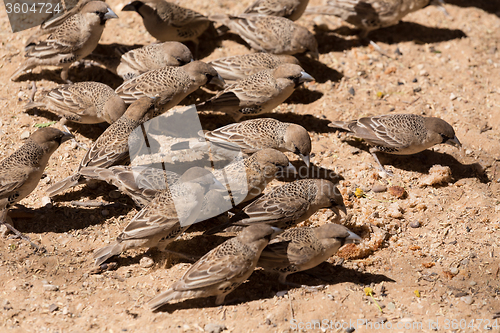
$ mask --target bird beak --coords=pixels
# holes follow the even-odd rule
[[[345,239],[344,245],[345,244],[351,243],[358,244],[362,241],[362,238],[356,234],[350,231],[348,231],[349,232],[349,236]]]
[[[209,190],[220,190],[227,191],[226,187],[218,180],[214,177],[214,182],[211,186],[210,184]]]
[[[317,51],[310,51],[306,53],[306,56],[308,56],[313,59],[315,60],[319,60],[319,52]]]
[[[455,135],[453,139],[449,139],[444,143],[447,144],[454,146],[458,148],[462,148],[462,145],[456,136]]]
[[[283,232],[283,230],[279,228],[275,227],[271,227],[274,232],[273,233],[272,235],[271,233],[271,239],[275,238],[277,236]]]
[[[212,77],[210,81],[206,83],[210,83],[215,85],[221,88],[224,88],[226,83],[225,82],[223,78],[218,74],[217,76]]]
[[[308,155],[306,156],[302,154],[299,154],[299,155],[309,169],[310,166],[310,156]]]
[[[340,216],[340,211],[341,211],[345,214],[343,215],[347,215],[347,210],[344,203],[342,201],[342,204],[337,204],[331,207],[330,209],[334,211],[339,218]]]
[[[64,135],[63,136],[61,139],[61,143],[62,143],[74,138],[74,135],[68,132],[63,132]]]
[[[447,11],[445,7],[444,6],[444,0],[431,0],[429,4],[430,5],[436,6],[438,10],[442,11],[445,15],[449,17],[450,15]]]
[[[299,79],[299,83],[314,81],[315,79],[309,74],[303,71],[301,71],[301,78]]]
[[[104,16],[105,19],[107,20],[115,18],[119,18],[118,17],[109,7],[105,15]]]

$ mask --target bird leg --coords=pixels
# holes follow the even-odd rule
[[[88,150],[88,147],[85,145],[80,143],[73,137],[71,140],[80,148],[86,151]],[[66,118],[61,118],[62,120],[64,119],[64,123],[62,123],[63,128],[69,133],[71,133],[69,129],[65,124],[66,120]]]
[[[371,40],[370,39],[369,43],[374,49],[382,55],[388,57],[390,59],[392,59],[380,46]]]
[[[29,103],[34,103],[34,98],[37,91],[36,82],[34,81],[32,81],[32,89],[29,99]]]
[[[45,248],[39,246],[31,241],[29,237],[24,235],[7,222],[7,212],[6,210],[1,213],[0,214],[0,224],[3,225],[15,235],[15,238],[19,238],[24,240],[30,243],[30,245],[38,251],[45,252]]]
[[[377,163],[380,170],[388,177],[392,177],[393,175],[393,173],[391,171],[387,170],[383,167],[376,154],[378,150],[372,148],[369,150],[372,155]]]

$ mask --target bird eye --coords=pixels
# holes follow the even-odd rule
[[[445,142],[450,139],[450,138],[443,134],[440,134],[440,135],[442,138],[442,142]]]

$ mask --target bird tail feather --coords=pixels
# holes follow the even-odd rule
[[[339,17],[343,17],[345,12],[345,10],[341,8],[332,6],[313,6],[307,8],[304,13],[306,14],[325,15],[331,15]]]
[[[332,121],[329,125],[328,123],[328,127],[344,129],[345,130],[350,131],[349,126],[348,128],[349,122],[339,121]]]
[[[184,298],[183,293],[183,292],[172,290],[174,289],[170,289],[158,295],[152,299],[147,303],[151,310],[154,311],[158,309],[164,305],[172,300],[178,299],[180,298]]]
[[[108,246],[99,249],[94,252],[93,258],[95,261],[95,265],[98,266],[102,264],[110,258],[114,256],[118,255],[122,253],[124,249],[124,244],[120,242],[115,241],[114,243]]]
[[[49,197],[52,197],[62,192],[79,184],[79,175],[77,176],[73,175],[66,178],[56,183],[50,187],[48,188],[46,192]]]

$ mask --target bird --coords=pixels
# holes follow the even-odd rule
[[[305,82],[313,81],[315,79],[303,70],[299,65],[291,64],[283,64],[274,69],[263,70],[246,78],[228,86],[209,100],[196,105],[197,111],[219,111],[227,113],[233,117],[238,122],[243,116],[254,116],[270,112],[286,100],[294,91],[299,86]]]
[[[47,191],[47,195],[51,197],[79,184],[83,177],[79,172],[83,167],[99,167],[104,168],[120,163],[129,159],[129,147],[132,143],[130,141],[130,134],[146,120],[148,116],[148,112],[152,113],[157,106],[157,100],[147,97],[143,97],[128,107],[124,114],[116,121],[106,129],[92,145],[81,161],[75,173],[51,186]]]
[[[34,108],[48,109],[67,120],[79,123],[88,124],[92,124],[106,122],[111,124],[123,115],[127,107],[123,100],[119,97],[111,87],[99,82],[78,82],[80,83],[61,85],[45,93],[41,101],[28,103],[23,108],[27,110]]]
[[[267,53],[260,52],[256,53],[252,53],[243,55],[239,55],[221,58],[208,62],[208,64],[212,65],[222,78],[228,83],[233,83],[235,81],[244,79],[251,75],[266,69],[274,69],[280,65],[286,63],[300,65],[300,62],[294,56],[288,55],[278,55]]]
[[[93,52],[84,59],[93,61],[105,67],[106,69],[119,76],[125,81],[133,78],[148,71],[162,68],[168,66],[182,66],[194,60],[190,50],[184,44],[177,42],[165,42],[161,43],[156,43],[145,46],[132,45],[110,44],[99,44]]]
[[[111,185],[116,186],[120,192],[129,196],[135,203],[139,207],[144,207],[154,198],[157,193],[167,188],[169,184],[173,184],[179,180],[180,175],[174,172],[153,167],[140,165],[139,166],[117,165],[106,168],[98,167],[83,167],[78,172],[80,176],[86,179],[91,179],[105,181]]]
[[[228,143],[237,145],[243,153],[248,154],[254,153],[262,149],[271,148],[284,152],[291,152],[299,156],[309,168],[310,163],[311,143],[311,139],[306,129],[298,124],[282,122],[272,118],[257,118],[227,125],[212,131],[207,131],[200,133],[200,136],[213,144],[222,143]]]
[[[93,51],[97,45],[103,31],[106,21],[118,17],[104,1],[91,1],[84,5],[81,10],[68,17],[51,31],[49,36],[39,41],[34,41],[27,45],[25,49],[25,57],[27,58],[11,76],[11,80],[17,80],[22,73],[38,66],[56,66],[62,68],[61,79],[67,83],[71,83],[68,79],[68,71],[71,64],[82,59]]]
[[[199,167],[194,167],[187,170],[176,183],[163,190],[159,191],[151,201],[140,211],[132,219],[112,244],[94,252],[95,265],[99,266],[110,258],[132,248],[150,248],[157,247],[160,251],[164,251],[166,246],[186,230],[189,226],[195,222],[201,211],[204,195],[213,189],[226,189],[213,176],[211,172]]]
[[[149,4],[141,1],[134,1],[129,3],[123,7],[122,11],[135,11],[142,17],[145,28],[153,37],[162,42],[167,41],[175,41],[182,42],[191,41],[198,45],[198,37],[210,26],[210,20],[206,17],[195,11],[182,7],[170,2],[159,0],[154,2],[156,8],[151,7]]]
[[[418,10],[428,5],[430,0],[329,0],[326,6],[310,7],[306,9],[305,14],[333,15],[336,16],[360,29],[362,38],[366,37],[370,31],[398,24],[403,17],[410,13]]]
[[[41,178],[51,156],[62,143],[72,138],[71,134],[52,127],[47,127],[39,129],[32,134],[22,146],[11,155],[0,161],[0,223],[12,231],[18,236],[29,241],[29,239],[14,228],[6,224],[7,211],[14,205],[29,195],[37,186]]]
[[[252,14],[242,14],[238,16],[232,16],[217,14],[208,18],[226,26],[231,30],[236,33],[255,50],[275,54],[286,54],[290,55],[304,53],[317,60],[319,56],[317,42],[313,34],[305,28],[296,24],[287,18]]]
[[[344,244],[361,242],[361,238],[342,225],[332,223],[328,223],[315,228],[309,227],[301,227],[289,229],[280,234],[267,245],[262,252],[257,265],[268,271],[279,273],[279,282],[283,284],[287,284],[286,277],[290,274],[310,269],[322,263],[336,253]]]
[[[330,127],[344,129],[354,136],[365,140],[368,144],[372,146],[369,150],[377,163],[381,171],[387,176],[392,176],[393,173],[385,169],[380,162],[376,153],[380,152],[399,155],[409,155],[418,153],[435,145],[443,143],[452,145],[461,148],[461,144],[455,134],[453,127],[448,123],[440,118],[432,117],[424,117],[419,115],[409,114],[390,114],[377,116],[361,118],[357,120],[345,121],[335,121],[327,125]]]
[[[118,95],[127,103],[131,103],[140,98],[146,96],[153,98],[156,97],[159,99],[158,104],[161,105],[162,112],[167,110],[178,104],[188,95],[207,83],[212,83],[223,87],[225,83],[212,66],[200,61],[194,61],[180,67],[173,67],[171,66],[160,69],[149,71],[130,80],[126,81],[115,90]]]
[[[295,21],[299,19],[305,11],[308,4],[310,0],[256,0],[255,2],[245,9],[244,14],[256,14],[263,15],[284,17],[290,20]]]
[[[218,225],[206,231],[205,234],[213,234],[224,230],[230,232],[237,232],[250,225],[260,224],[264,223],[278,228],[285,229],[296,225],[301,222],[306,220],[320,209],[325,208],[331,209],[338,217],[341,210],[346,215],[346,208],[342,196],[337,188],[331,181],[323,179],[300,179],[286,184],[273,187],[266,193],[249,204],[231,218],[228,223]]]
[[[147,303],[150,309],[154,311],[173,300],[189,298],[198,298],[216,296],[216,304],[219,305],[223,303],[226,296],[244,282],[253,272],[262,251],[269,241],[277,232],[272,227],[265,225],[255,225],[246,229],[237,236],[229,239],[207,253],[189,268],[183,276],[166,291],[156,296]]]
[[[223,168],[214,170],[214,176],[230,190],[235,205],[251,200],[263,193],[268,183],[277,177],[289,172],[296,173],[296,169],[289,161],[285,154],[275,149],[268,148],[257,151],[255,154],[237,159]]]

